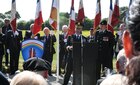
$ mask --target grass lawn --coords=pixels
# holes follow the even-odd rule
[[[52,71],[55,72],[56,72],[56,68],[57,58],[56,59],[57,55],[55,53],[53,57]],[[20,53],[19,66],[19,70],[23,70],[23,67],[22,66],[24,61],[22,57],[22,53]],[[89,31],[84,31],[82,32],[84,36],[88,36],[89,35]],[[113,59],[113,64],[115,70],[115,61],[117,60]],[[45,34],[41,31],[40,30],[40,35],[43,36]],[[25,35],[25,31],[22,31],[23,37]],[[55,42],[55,50],[57,46]],[[5,60],[4,58],[3,60]]]

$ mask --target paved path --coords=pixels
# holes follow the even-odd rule
[[[57,77],[56,74],[53,74],[53,76],[48,76],[47,81],[49,84],[50,85],[62,85],[63,83],[63,75],[59,76],[59,81],[57,81]],[[68,85],[72,85],[72,75],[71,77]]]

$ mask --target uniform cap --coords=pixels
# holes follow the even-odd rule
[[[107,21],[105,20],[103,20],[99,23],[102,25],[107,25]]]
[[[84,24],[80,22],[76,22],[76,28],[78,29],[82,29],[84,26]]]

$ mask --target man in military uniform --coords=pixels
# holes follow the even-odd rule
[[[103,71],[105,67],[110,68],[108,69],[113,69],[112,63],[113,55],[112,56],[113,52],[113,48],[115,41],[114,36],[111,32],[107,30],[107,22],[106,20],[102,20],[100,23],[100,29],[98,30],[97,31],[95,35],[95,40],[98,44],[98,51],[97,66],[97,79],[98,79],[100,78],[101,70]]]
[[[12,29],[10,25],[10,20],[7,18],[5,18],[4,21],[4,26],[2,28],[2,33],[6,35],[4,36],[7,36],[7,32]],[[7,51],[7,47],[6,43],[4,44],[5,50],[4,48],[5,52],[5,65],[8,66],[9,60],[9,53]]]
[[[87,42],[86,36],[85,38],[81,33],[82,33],[83,24],[78,22],[79,23],[75,23],[77,24],[75,31],[75,34],[70,36],[68,36],[67,45],[66,49],[68,50],[68,60],[66,68],[66,72],[64,76],[64,80],[63,85],[67,85],[69,81],[71,75],[73,71],[73,56],[72,55],[73,43],[78,43],[79,42],[80,43]]]
[[[18,69],[19,60],[19,56],[21,48],[21,42],[19,42],[23,39],[22,36],[22,32],[20,30],[16,30],[14,33],[12,30],[9,30],[7,33],[6,39],[7,49],[8,47],[7,51],[9,51],[10,55],[10,71],[11,75],[15,74],[15,73]]]

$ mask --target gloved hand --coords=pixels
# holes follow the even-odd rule
[[[17,35],[18,37],[19,34],[16,30],[14,34],[15,35]]]
[[[8,48],[7,51],[8,55],[10,52],[10,50]]]

